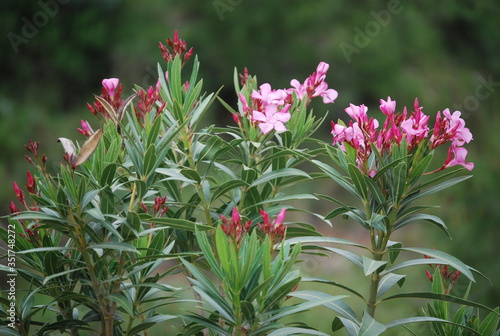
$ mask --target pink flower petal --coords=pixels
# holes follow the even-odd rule
[[[259,124],[259,127],[264,134],[266,134],[270,132],[274,127],[272,124],[265,122],[263,122]]]

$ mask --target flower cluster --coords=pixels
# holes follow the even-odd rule
[[[38,167],[37,165],[29,155],[24,156],[27,161],[34,166],[43,171],[45,171],[45,166],[47,161],[47,157],[44,153],[41,157],[39,154],[38,150],[39,146],[39,142],[34,141],[30,140],[29,144],[24,146],[33,156],[36,161],[37,159]]]
[[[162,53],[162,56],[167,64],[174,59],[176,55],[183,56],[183,66],[189,59],[193,53],[193,48],[191,48],[186,52],[187,48],[187,44],[183,39],[179,39],[178,30],[174,30],[174,39],[167,38],[167,47],[159,41],[159,47]],[[170,47],[171,51],[167,48]]]
[[[134,106],[134,111],[138,120],[141,122],[147,114],[151,112],[155,107],[155,112],[157,116],[165,109],[166,103],[161,99],[160,92],[160,83],[159,81],[154,89],[151,85],[147,90],[140,88],[137,93],[138,101],[136,108]]]
[[[77,131],[86,137],[90,137],[93,133],[90,126],[87,121],[81,120],[81,127],[83,128],[78,128]]]
[[[472,134],[465,126],[464,120],[460,118],[460,111],[455,111],[452,115],[448,109],[444,109],[442,118],[440,111],[437,114],[435,123],[432,132],[428,125],[430,117],[423,113],[417,99],[415,99],[413,110],[409,115],[405,106],[402,113],[396,113],[396,102],[389,97],[386,101],[380,99],[380,109],[386,117],[382,129],[379,129],[379,122],[373,118],[368,118],[367,112],[368,108],[363,105],[357,106],[352,104],[344,110],[352,119],[348,126],[332,122],[333,145],[339,144],[344,151],[346,143],[356,150],[356,158],[358,165],[363,172],[371,176],[375,175],[376,167],[367,167],[369,158],[375,148],[382,154],[386,152],[391,153],[393,146],[400,146],[404,142],[409,152],[418,147],[424,145],[430,150],[450,141],[451,143],[445,163],[437,171],[456,165],[461,165],[470,171],[474,167],[473,163],[467,163],[465,159],[467,152],[462,146],[472,140]]]
[[[257,225],[260,230],[271,239],[271,244],[278,243],[284,239],[286,228],[284,224],[284,220],[286,212],[286,208],[283,208],[279,213],[274,221],[271,221],[267,212],[261,209],[259,211],[263,221]],[[219,215],[222,223],[222,228],[225,234],[229,237],[238,245],[240,244],[244,236],[250,231],[251,221],[243,223],[236,207],[234,207],[232,211],[232,215],[230,219],[227,218],[223,215]]]
[[[433,270],[437,268],[439,271],[443,280],[443,285],[445,288],[445,294],[450,294],[451,290],[455,284],[459,277],[461,273],[457,270],[455,271],[449,270],[449,269],[448,265],[441,265],[439,264],[435,266],[431,265],[430,266]],[[432,282],[434,281],[434,277],[433,276],[429,270],[426,270],[425,272],[428,279]],[[424,254],[424,258],[429,259],[430,259],[430,257]]]
[[[320,62],[315,72],[308,77],[302,85],[297,79],[292,79],[290,83],[293,88],[288,90],[295,91],[299,99],[303,99],[305,98],[309,101],[314,97],[320,96],[325,104],[330,103],[334,103],[338,95],[337,91],[333,89],[328,89],[328,85],[325,81],[326,75],[330,65],[324,62]]]
[[[110,78],[108,79],[103,79],[102,82],[101,98],[107,102],[115,110],[113,111],[118,111],[120,107],[125,103],[121,98],[122,88],[122,84],[120,83],[118,78]],[[110,119],[111,117],[102,103],[97,99],[91,106],[88,102],[87,104],[88,108],[94,116],[98,117],[101,115],[105,117],[105,119]]]
[[[31,226],[31,228],[27,227],[24,221],[20,220],[19,219],[19,223],[23,226],[24,233],[18,233],[21,237],[28,240],[34,244],[39,244],[39,237],[37,229],[41,224],[37,223]],[[13,188],[15,193],[18,200],[23,206],[26,210],[33,211],[39,211],[39,206],[35,203],[31,208],[28,204],[24,193],[16,182],[13,182]],[[35,195],[40,196],[39,192],[37,188],[37,182],[35,178],[29,170],[27,173],[27,181],[25,185],[26,189],[30,195]],[[9,206],[10,213],[13,217],[21,211],[12,200]]]
[[[249,232],[251,224],[251,221],[247,221],[246,223],[242,223],[241,217],[236,207],[233,207],[231,219],[226,218],[224,215],[220,215],[220,219],[222,223],[222,229],[226,235],[230,238],[235,242],[237,246],[239,246],[245,234]]]
[[[279,213],[274,221],[270,221],[268,213],[260,209],[260,213],[264,222],[259,224],[258,225],[262,232],[270,237],[272,243],[278,243],[284,239],[286,228],[284,224],[284,220],[286,212],[286,208],[283,208]]]
[[[314,73],[309,76],[302,84],[296,79],[291,80],[291,84],[292,88],[284,89],[272,89],[270,84],[266,83],[261,85],[258,91],[254,89],[250,96],[251,100],[249,103],[245,97],[240,91],[239,98],[243,108],[243,115],[233,115],[236,122],[241,126],[241,118],[246,118],[250,120],[253,125],[257,124],[264,135],[274,130],[279,133],[287,130],[285,124],[290,120],[292,107],[294,104],[294,96],[299,101],[306,98],[308,104],[313,97],[322,97],[324,103],[333,103],[337,97],[337,92],[332,89],[328,89],[328,85],[325,81],[326,75],[329,66],[326,62],[321,62]],[[245,67],[245,73],[241,76],[242,84],[246,84],[249,79],[248,71]]]

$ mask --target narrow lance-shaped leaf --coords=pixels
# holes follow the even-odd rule
[[[378,322],[374,319],[367,313],[365,312],[363,316],[362,323],[359,331],[358,336],[377,336],[387,330],[386,326]]]
[[[94,95],[95,99],[101,104],[108,114],[108,115],[111,119],[115,125],[118,125],[117,113],[114,109],[109,102],[102,97],[97,95]]]
[[[433,317],[410,317],[412,318],[407,318],[393,321],[386,324],[385,325],[387,329],[389,329],[400,326],[406,325],[410,323],[420,323],[424,322],[433,323],[437,323],[435,322],[441,323],[450,324],[454,325],[455,323],[445,320]],[[468,327],[464,326],[462,327],[466,329],[475,335],[487,335],[485,334],[481,334]]]
[[[76,156],[75,166],[78,166],[84,163],[90,157],[97,147],[101,139],[103,134],[102,129],[98,129],[93,135],[89,137],[83,145],[77,157]]]
[[[377,261],[372,259],[365,256],[362,256],[364,274],[367,276],[371,274],[382,267],[383,266],[387,264],[387,262],[385,261]]]
[[[462,262],[458,259],[444,252],[438,250],[423,248],[404,247],[399,249],[403,251],[409,251],[421,254],[422,255],[426,255],[438,259],[446,261],[446,262],[457,270],[458,270],[468,278],[472,281],[475,282],[474,276],[472,274],[469,267]]]
[[[61,137],[59,138],[58,139],[58,143],[59,141],[62,145],[65,152],[66,153],[71,156],[71,155],[76,156],[76,148],[72,140],[65,138]]]
[[[390,289],[397,283],[401,286],[402,285],[402,281],[404,281],[405,275],[401,275],[392,273],[389,273],[382,277],[382,278],[379,282],[377,293],[377,297],[379,297],[385,293]]]
[[[425,299],[432,300],[437,300],[459,304],[483,309],[487,310],[491,312],[495,311],[489,307],[479,303],[450,295],[433,293],[434,292],[415,292],[411,293],[404,293],[393,295],[380,300],[382,302],[396,299],[405,298]]]
[[[352,164],[348,164],[348,172],[351,179],[356,189],[364,201],[368,201],[368,185],[365,180],[366,177],[361,172],[358,167]]]

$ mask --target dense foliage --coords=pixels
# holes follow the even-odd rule
[[[367,115],[367,106],[351,104],[345,111],[353,120],[332,122],[333,143],[313,137],[326,118],[317,116],[310,107],[313,100],[329,104],[336,102],[339,94],[325,82],[330,65],[321,61],[314,72],[304,80],[291,79],[289,88],[275,89],[268,83],[261,84],[245,69],[241,75],[234,74],[237,102],[234,107],[213,93],[204,93],[202,79],[198,79],[199,61],[177,33],[159,46],[167,67],[158,66],[157,84],[146,89],[136,85],[133,95],[125,96],[119,78],[102,79],[102,91],[87,108],[98,121],[94,127],[83,119],[77,131],[87,138],[83,145],[63,136],[58,138],[65,152],[59,167],[52,172],[37,140],[26,143],[26,159],[36,171],[28,171],[24,189],[12,183],[18,201],[10,203],[7,229],[0,229],[0,237],[6,246],[1,269],[10,277],[8,295],[0,299],[0,312],[6,321],[1,331],[10,335],[44,335],[57,330],[75,336],[88,331],[104,335],[147,335],[150,328],[171,319],[179,320],[179,335],[328,335],[310,322],[291,321],[286,318],[318,306],[331,309],[331,333],[343,329],[351,336],[360,335],[376,336],[394,328],[426,322],[437,336],[446,333],[498,336],[499,311],[475,302],[449,293],[460,275],[475,283],[474,273],[482,274],[446,252],[424,247],[407,247],[405,242],[391,240],[397,230],[413,230],[415,222],[428,221],[449,235],[447,226],[439,217],[425,212],[434,207],[420,204],[420,200],[467,179],[455,165],[472,171],[474,164],[468,161],[465,146],[474,139],[459,111],[437,112],[433,126],[416,99],[412,110],[397,111],[395,100],[380,100],[380,111],[387,117],[383,123]],[[320,276],[306,277],[295,266],[302,256],[328,257],[329,252],[342,256],[361,270],[361,275],[352,274],[352,278],[367,278],[368,291],[358,290],[358,282],[340,283]],[[364,234],[354,241],[322,235],[312,224],[285,220],[289,212],[308,213],[328,224],[339,215],[361,225]],[[410,298],[431,299],[426,314],[382,321],[375,313],[394,302]],[[430,292],[415,291],[400,270],[423,265],[437,265],[433,276],[426,272],[433,284]],[[299,191],[304,183],[325,180],[346,190],[358,201],[351,204],[326,194]],[[233,126],[219,127],[201,122],[216,98],[232,114]],[[186,275],[196,300],[174,300],[180,290],[170,285],[173,274]],[[312,212],[299,201],[322,199],[339,205],[326,215]],[[319,283],[343,290],[349,295],[331,295],[332,291],[302,290],[300,284]],[[165,306],[181,301],[195,303],[185,315],[178,311],[164,312]],[[449,303],[465,305],[452,320],[449,313]],[[362,300],[363,309],[352,308],[348,296]],[[445,147],[448,156],[434,164],[436,152]],[[387,295],[397,285],[406,289],[403,293]],[[28,287],[16,288],[17,275]],[[488,312],[487,317],[478,316],[474,308]],[[403,253],[417,253],[417,258],[399,256]],[[193,57],[193,65],[189,72],[184,68]],[[451,282],[444,287],[441,277]]]

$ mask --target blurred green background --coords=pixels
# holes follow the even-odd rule
[[[335,105],[315,107],[319,114],[329,109],[329,120],[347,119],[343,111],[350,103],[367,105],[373,111],[377,110],[379,99],[389,96],[398,101],[398,107],[411,106],[417,96],[426,113],[432,115],[442,109],[460,110],[475,139],[468,147],[470,159],[476,166],[473,179],[445,191],[427,202],[442,205],[433,213],[445,219],[454,239],[450,242],[436,229],[417,224],[396,238],[408,244],[439,248],[452,254],[484,273],[496,286],[479,279],[470,298],[491,306],[500,304],[500,279],[499,242],[500,234],[499,177],[500,77],[500,4],[497,0],[387,1],[297,1],[231,0],[195,1],[151,0],[147,1],[117,0],[100,1],[96,0],[1,0],[0,5],[0,26],[3,37],[0,41],[0,151],[0,214],[8,214],[8,203],[15,198],[12,188],[13,179],[23,186],[29,164],[23,159],[24,145],[31,139],[41,142],[41,152],[48,155],[50,163],[56,166],[62,159],[62,151],[55,139],[62,136],[84,140],[76,131],[80,118],[95,122],[85,105],[100,91],[102,78],[120,77],[126,91],[131,91],[133,84],[147,86],[155,83],[156,63],[163,62],[157,46],[177,29],[199,57],[206,90],[212,92],[223,86],[220,96],[228,102],[235,103],[232,78],[235,66],[241,71],[245,66],[258,77],[260,83],[269,82],[276,88],[288,87],[292,77],[303,81],[322,60],[330,64],[327,82],[340,93]],[[359,231],[349,223],[336,221],[332,230],[318,224],[325,233],[355,239]],[[230,124],[232,119],[220,104],[214,104],[211,123]],[[340,199],[346,195],[334,185],[322,187],[322,191]],[[345,270],[340,262],[327,271],[332,278]],[[415,276],[425,289],[428,285],[423,270]],[[328,139],[330,127],[326,123],[318,136]],[[330,211],[315,204],[316,211],[325,214]]]

